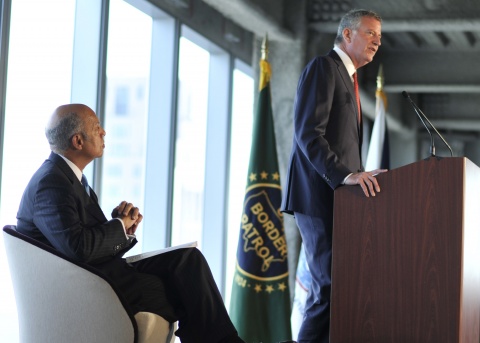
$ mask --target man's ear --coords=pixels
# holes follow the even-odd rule
[[[350,43],[352,38],[352,30],[349,28],[345,28],[343,31],[343,37],[346,42]]]
[[[84,142],[82,135],[78,133],[78,134],[73,135],[71,139],[71,144],[74,150],[82,150]]]

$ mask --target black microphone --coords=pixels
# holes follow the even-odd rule
[[[425,120],[440,138],[449,150],[452,157],[453,157],[453,152],[450,146],[439,132],[422,111],[415,103],[410,97],[408,93],[405,91],[403,91],[402,94],[404,97],[408,99],[415,111],[417,115],[428,132],[430,136],[431,140],[431,145],[430,150],[431,156],[435,156],[435,151],[434,138],[430,130],[426,124]]]

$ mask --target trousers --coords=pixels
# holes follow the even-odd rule
[[[312,278],[311,284],[306,301],[303,321],[299,331],[298,340],[299,343],[329,343],[330,313],[331,279],[332,245],[332,228],[333,220],[331,217],[323,218],[310,216],[295,212],[295,219],[301,235],[304,247],[306,259]]]
[[[129,264],[122,258],[115,259],[116,266],[112,266],[112,261],[95,267],[105,271],[115,284],[130,306],[133,313],[144,311],[158,314],[170,322],[178,321],[178,329],[175,333],[183,343],[208,343],[217,342],[224,338],[237,332],[229,317],[222,298],[207,262],[201,252],[195,248],[186,248],[171,251],[154,256]]]

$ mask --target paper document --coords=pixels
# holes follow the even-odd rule
[[[126,261],[127,263],[131,263],[160,254],[178,249],[185,248],[190,248],[197,247],[197,241],[193,241],[193,242],[186,243],[170,247],[157,250],[143,253],[136,255],[126,257]]]

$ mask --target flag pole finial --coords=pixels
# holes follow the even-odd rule
[[[268,60],[268,33],[267,33],[264,38],[262,43],[261,52],[261,59],[266,60]]]
[[[383,66],[384,65],[380,64],[379,69],[377,76],[377,90],[383,90],[384,82]]]

